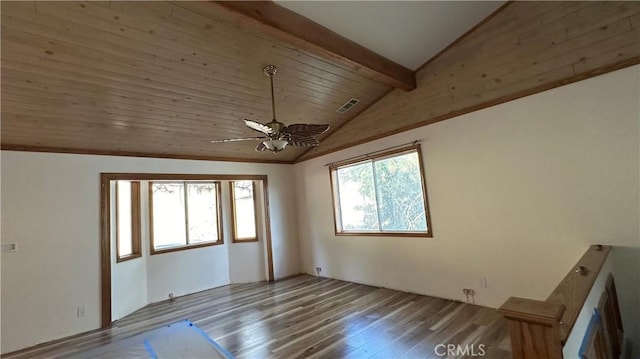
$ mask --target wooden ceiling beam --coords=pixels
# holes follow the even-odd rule
[[[249,29],[259,31],[291,44],[304,51],[326,59],[340,66],[353,71],[363,76],[396,88],[407,90],[412,90],[416,88],[416,79],[413,71],[382,56],[306,18],[271,1],[211,1],[225,11],[225,15],[236,24]]]
[[[448,119],[627,67],[640,64],[640,1],[602,2],[530,2],[512,1],[502,6],[466,34],[422,66],[416,73],[420,86],[409,94],[394,90],[324,138],[319,146],[311,148],[294,162],[300,162]]]

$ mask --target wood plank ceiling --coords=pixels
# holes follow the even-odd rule
[[[302,161],[404,131],[445,120],[487,107],[640,63],[640,1],[515,1],[508,3],[416,71],[417,89],[410,92],[395,90],[343,126],[318,146],[305,153],[298,161]]]
[[[390,86],[363,76],[361,72],[333,63],[260,31],[255,27],[241,27],[214,4],[205,2],[1,2],[2,35],[2,149],[21,149],[184,158],[291,162],[307,149],[289,148],[276,156],[268,152],[254,152],[255,141],[213,144],[209,140],[233,137],[249,137],[258,134],[244,126],[243,118],[266,122],[271,120],[269,82],[262,72],[264,65],[273,64],[280,68],[275,80],[277,118],[284,123],[328,123],[334,128],[364,109],[390,90]],[[361,101],[356,108],[343,115],[335,111],[352,97]]]

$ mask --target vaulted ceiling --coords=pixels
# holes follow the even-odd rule
[[[23,2],[2,1],[1,124],[1,149],[17,150],[286,163],[310,158],[631,65],[640,63],[640,2],[511,2],[501,6],[501,2],[398,2],[390,9],[386,3],[346,2],[285,2],[283,6],[270,2],[157,2],[153,1]],[[272,119],[269,80],[261,70],[270,63],[278,67],[274,88],[278,120],[285,123],[331,124],[332,128],[321,136],[321,145],[312,149],[290,147],[278,154],[255,151],[256,141],[211,144],[211,140],[258,135],[244,125],[244,118],[266,123]],[[353,97],[361,101],[348,112],[338,114],[337,109]]]
[[[256,141],[211,144],[210,140],[258,135],[243,125],[243,118],[264,122],[272,120],[269,81],[262,72],[264,65],[273,64],[280,69],[274,79],[278,121],[286,123],[328,123],[335,129],[380,98],[397,84],[385,77],[384,70],[413,78],[413,71],[346,41],[348,48],[338,49],[305,46],[312,40],[289,36],[285,31],[271,30],[232,4],[222,5],[209,2],[10,2],[2,1],[2,148],[6,149],[210,159],[289,162],[302,155],[308,148],[289,148],[278,154],[254,151]],[[496,7],[484,6],[483,12],[461,19],[468,24],[440,35],[450,42]],[[335,111],[352,97],[361,100],[353,110],[343,114]],[[349,60],[349,52],[355,52],[365,63]],[[299,32],[317,33],[313,27]],[[305,22],[294,26],[307,26]]]

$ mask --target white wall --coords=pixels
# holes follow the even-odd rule
[[[263,241],[259,242],[232,243],[229,248],[229,269],[231,283],[248,283],[260,281],[266,279],[265,262],[262,249]]]
[[[147,267],[146,255],[142,257],[119,263],[115,263],[115,257],[112,263],[112,320],[117,320],[143,307],[149,303],[148,299],[146,283],[147,279]]]
[[[640,248],[639,222],[640,200],[639,111],[640,85],[639,66],[635,66],[492,107],[300,163],[295,166],[298,220],[303,271],[315,275],[315,266],[320,266],[324,276],[442,297],[463,300],[462,288],[474,288],[476,303],[498,308],[510,295],[544,300],[591,244],[606,244]],[[411,141],[421,139],[434,238],[402,238],[335,236],[328,169],[325,164]],[[486,276],[488,288],[480,288],[479,279]],[[627,270],[627,275],[638,280],[639,273]]]
[[[1,159],[2,201],[2,243],[19,243],[19,251],[15,253],[2,253],[1,313],[2,339],[2,353],[8,352],[99,327],[100,286],[99,225],[100,172],[197,173],[222,174],[268,174],[273,247],[280,251],[274,258],[275,276],[279,278],[298,273],[295,201],[293,194],[292,165],[282,165],[178,160],[2,151]],[[76,308],[80,305],[87,305],[87,316],[76,318]],[[157,265],[162,260],[159,254]]]
[[[159,254],[148,257],[147,278],[148,299],[150,303],[168,299],[168,294],[173,293],[176,297],[224,285],[229,284],[229,259],[226,245],[218,245],[209,247]]]
[[[116,234],[116,206],[111,206],[111,254],[111,260],[112,320],[117,320],[148,304],[148,299],[146,283],[147,279],[147,256],[145,255],[135,259],[117,263],[117,247],[115,238]],[[111,203],[114,203],[116,194],[115,187],[115,182],[111,182]],[[141,240],[141,253],[148,253],[148,241]],[[141,229],[142,238],[146,238],[147,228],[143,226]],[[142,190],[141,196],[146,196],[147,192]]]
[[[256,229],[259,240],[258,242],[233,243],[231,226],[227,226],[226,238],[229,238],[229,274],[231,283],[247,283],[265,280],[268,271],[267,264],[265,257],[266,249],[266,244],[263,239],[266,235],[264,223],[265,219],[264,204],[264,193],[262,189],[262,181],[257,181],[255,186],[256,206],[257,215]],[[223,197],[225,198],[226,214],[231,217],[230,194],[229,186],[224,186]],[[226,222],[231,224],[231,218],[226,218]],[[299,273],[299,267],[295,270]]]

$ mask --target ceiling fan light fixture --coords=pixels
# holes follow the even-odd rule
[[[283,150],[284,150],[288,143],[288,141],[279,139],[276,140],[272,139],[268,139],[270,140],[263,141],[264,146],[269,150],[275,153],[277,153]]]
[[[287,126],[280,122],[276,118],[276,111],[273,81],[273,77],[278,71],[275,65],[269,65],[263,68],[264,74],[269,77],[270,81],[272,113],[273,119],[267,123],[262,123],[247,119],[244,120],[246,126],[253,130],[262,134],[262,137],[240,138],[224,139],[211,141],[213,143],[219,143],[252,140],[258,140],[262,141],[254,148],[258,153],[267,150],[274,153],[282,152],[288,146],[306,147],[319,145],[319,140],[315,137],[327,131],[331,127],[327,124],[306,124],[300,123]],[[358,101],[353,99],[351,101]]]

